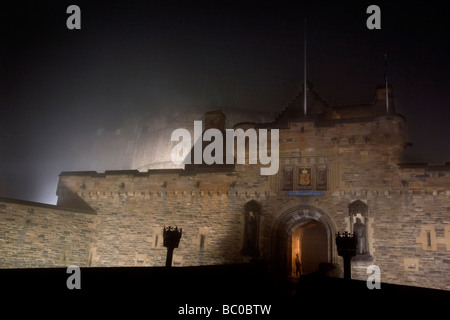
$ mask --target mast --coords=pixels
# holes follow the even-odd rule
[[[385,82],[386,100],[386,112],[388,115],[389,111],[389,103],[388,86],[387,69],[387,53],[385,53]]]
[[[306,19],[305,17],[304,26],[304,117],[306,117],[307,111],[307,76],[306,57]]]

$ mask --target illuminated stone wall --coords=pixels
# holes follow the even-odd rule
[[[88,203],[97,213],[95,223],[95,233],[92,238],[91,266],[127,266],[131,265],[154,266],[162,266],[165,262],[166,250],[162,245],[162,232],[164,226],[177,226],[184,229],[179,248],[174,250],[174,266],[185,266],[242,262],[239,252],[242,248],[243,227],[243,205],[253,198],[257,199],[254,192],[252,197],[246,193],[239,192],[233,187],[241,178],[233,172],[199,173],[186,174],[181,170],[172,170],[148,173],[140,173],[136,171],[108,172],[104,174],[82,173],[75,175],[62,175],[59,184],[59,205],[65,205],[66,201],[73,203],[70,198],[77,197],[78,201]],[[264,183],[256,187],[264,194]]]
[[[38,204],[19,200],[0,199],[0,268],[26,268],[66,266],[72,264],[83,266],[88,265],[91,239],[95,231],[94,227],[96,219],[95,211],[68,210],[49,205]]]
[[[405,120],[399,116],[383,116],[361,120],[336,120],[318,123],[309,120],[293,121],[280,129],[280,167],[277,175],[261,177],[259,165],[236,165],[234,170],[195,170],[187,172],[181,169],[140,171],[73,172],[61,174],[58,186],[58,206],[51,206],[3,201],[1,206],[0,231],[1,268],[17,267],[54,266],[74,263],[83,266],[164,266],[166,250],[162,245],[162,231],[164,226],[177,226],[184,229],[179,248],[175,249],[173,264],[177,266],[207,265],[248,261],[242,254],[245,224],[244,206],[253,199],[261,206],[259,225],[259,248],[262,259],[269,261],[286,259],[285,265],[293,265],[276,246],[286,247],[291,233],[310,219],[326,224],[328,237],[330,262],[342,265],[342,258],[337,255],[334,239],[338,231],[351,231],[356,218],[361,218],[366,226],[368,258],[353,261],[353,278],[367,280],[366,268],[372,264],[380,266],[382,282],[421,286],[450,290],[450,166],[399,165],[405,146]],[[305,169],[309,176],[308,185],[301,185],[300,175]],[[277,122],[264,126],[277,129]]]

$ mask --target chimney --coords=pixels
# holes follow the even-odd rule
[[[217,110],[206,112],[205,117],[205,126],[204,130],[211,129],[209,128],[214,128],[218,129],[222,132],[225,132],[225,127],[226,117],[224,113],[222,111],[220,106],[218,110]]]
[[[386,86],[383,84],[381,84],[376,87],[376,101],[380,101],[381,100],[385,101],[386,99]],[[392,85],[388,85],[388,90],[389,100],[393,99],[394,98],[393,93],[393,89]]]
[[[384,84],[379,84],[376,88],[376,95],[375,104],[386,105],[386,85]],[[389,114],[394,114],[395,112],[395,108],[393,90],[393,86],[389,84],[388,87],[389,110]]]

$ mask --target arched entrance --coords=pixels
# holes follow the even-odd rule
[[[287,276],[295,275],[295,259],[297,253],[299,255],[302,265],[303,274],[310,273],[318,270],[320,263],[333,263],[336,256],[336,250],[334,242],[336,228],[330,217],[319,209],[308,205],[301,205],[292,208],[281,214],[275,223],[272,230],[272,255],[271,259],[273,267],[279,272]]]

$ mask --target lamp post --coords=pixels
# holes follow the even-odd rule
[[[171,226],[167,227],[163,227],[163,236],[164,240],[163,242],[163,246],[167,248],[166,265],[166,267],[171,267],[172,263],[173,253],[174,249],[179,247],[178,246],[182,235],[182,228],[178,229],[177,227],[173,228]]]
[[[344,279],[351,279],[351,259],[356,253],[356,238],[354,234],[346,231],[342,234],[338,233],[336,237],[336,243],[338,251],[338,255],[343,257],[344,261]]]

